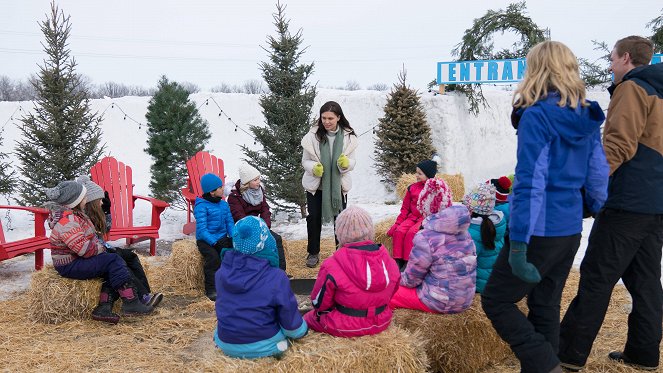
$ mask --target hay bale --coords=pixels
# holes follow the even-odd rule
[[[40,271],[36,271],[32,276],[30,288],[26,295],[29,306],[28,311],[30,319],[39,322],[49,324],[57,324],[67,321],[71,321],[89,319],[91,311],[95,308],[98,302],[102,279],[80,280],[75,280],[62,277],[55,270],[51,264]]]
[[[375,226],[375,242],[384,245],[388,251],[392,256],[392,251],[393,241],[392,237],[389,237],[386,233],[396,221],[396,217],[390,217],[382,220],[378,222]]]
[[[465,188],[463,174],[437,174],[436,177],[444,180],[450,188],[452,193],[452,200],[455,202],[460,202],[465,194]],[[398,180],[396,186],[396,192],[398,197],[402,200],[404,197],[408,186],[416,182],[416,178],[415,174],[403,174]]]
[[[298,279],[317,278],[320,265],[313,268],[306,267],[305,263],[307,255],[307,240],[302,240],[286,241],[284,238],[283,242],[287,265],[287,273]],[[320,253],[320,264],[335,252],[335,242],[333,238],[321,240]]]
[[[258,373],[287,372],[308,372],[312,373],[343,372],[426,372],[429,366],[420,335],[392,326],[378,335],[355,338],[339,338],[311,331],[307,336],[294,342],[282,359],[266,358],[254,360],[235,359],[224,356],[211,342],[211,335],[203,337],[196,349],[188,350],[200,357],[193,357],[192,371],[208,371],[231,372],[241,371]]]
[[[496,333],[489,320],[485,315],[480,305],[480,296],[477,294],[471,307],[462,313],[450,315],[432,314],[414,310],[398,309],[394,312],[393,324],[415,333],[419,333],[424,340],[426,353],[431,362],[432,371],[441,372],[452,372],[467,373],[480,371],[488,366],[499,363],[508,357],[513,355],[508,346]]]
[[[203,259],[197,248],[196,240],[186,239],[177,241],[173,243],[171,257],[169,262],[164,269],[171,281],[170,285],[176,292],[187,293],[194,293],[198,295],[204,295],[204,282]]]

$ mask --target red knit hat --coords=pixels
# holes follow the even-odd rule
[[[512,184],[511,180],[507,176],[502,176],[497,179],[491,179],[485,183],[489,183],[495,186],[496,190],[496,202],[507,202],[510,191]]]
[[[452,195],[450,189],[444,180],[435,178],[431,178],[426,181],[422,190],[420,193],[417,204],[417,208],[421,213],[425,217],[435,214],[442,210],[451,206],[452,204]]]

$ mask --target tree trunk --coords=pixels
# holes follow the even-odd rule
[[[304,218],[307,216],[306,202],[303,202],[299,205],[300,209],[301,217]]]

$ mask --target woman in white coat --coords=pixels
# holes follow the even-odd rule
[[[321,106],[319,120],[303,138],[301,142],[303,149],[302,165],[304,169],[302,184],[306,191],[308,215],[306,219],[308,237],[306,266],[313,268],[319,263],[320,239],[322,224],[333,222],[338,214],[347,206],[347,194],[352,185],[350,173],[355,167],[355,151],[358,145],[358,139],[338,103],[330,101]]]

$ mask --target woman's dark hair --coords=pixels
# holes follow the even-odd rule
[[[495,245],[496,229],[494,224],[490,218],[486,215],[480,215],[472,212],[472,217],[482,217],[482,222],[480,227],[481,239],[482,243],[486,248],[491,250],[495,249]]]
[[[324,104],[320,107],[319,117],[317,122],[318,128],[316,132],[316,139],[321,143],[327,142],[326,133],[327,131],[324,126],[322,122],[322,114],[326,112],[332,112],[340,117],[338,123],[341,130],[350,130],[350,134],[356,135],[353,129],[350,125],[348,121],[343,113],[341,106],[337,103],[333,101],[329,101]]]
[[[101,206],[102,205],[97,202],[98,200],[88,201],[85,206],[85,213],[89,218],[93,224],[97,233],[101,236],[104,236],[108,231],[106,224],[106,218]]]

